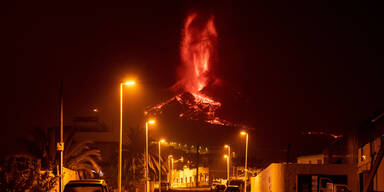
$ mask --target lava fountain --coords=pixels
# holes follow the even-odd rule
[[[184,90],[193,94],[199,94],[207,85],[211,77],[209,76],[211,67],[214,61],[214,55],[216,51],[217,33],[214,24],[213,17],[209,18],[201,30],[200,26],[197,20],[197,14],[192,14],[187,17],[184,27],[183,33],[183,40],[181,46],[181,55],[182,67],[180,71],[180,79],[175,87],[183,88]]]
[[[146,112],[147,114],[162,113],[163,106],[175,101],[185,106],[186,110],[178,116],[185,118],[197,120],[199,119],[212,124],[225,125],[229,126],[232,124],[227,121],[223,120],[216,116],[215,112],[220,108],[221,103],[203,94],[203,89],[216,79],[213,77],[212,68],[214,62],[217,45],[217,39],[218,35],[214,23],[213,15],[205,22],[195,13],[189,15],[185,21],[182,37],[183,37],[180,49],[182,65],[179,70],[179,80],[172,88],[177,91],[181,91],[183,93],[178,94],[170,99],[155,106],[150,108]]]

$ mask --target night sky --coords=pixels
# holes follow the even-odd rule
[[[42,2],[21,2],[2,5],[1,18],[1,120],[1,153],[14,152],[16,139],[23,136],[26,130],[36,127],[50,127],[59,125],[59,94],[60,80],[64,81],[64,118],[66,124],[71,124],[73,117],[93,115],[92,108],[99,108],[98,117],[110,127],[117,128],[119,121],[119,83],[132,75],[137,79],[139,88],[126,96],[129,120],[139,121],[145,107],[154,105],[174,95],[169,88],[177,82],[177,71],[180,64],[180,47],[182,30],[185,18],[190,12],[196,12],[203,17],[214,16],[218,39],[218,58],[213,71],[221,83],[207,88],[206,93],[223,104],[219,116],[230,121],[249,126],[251,151],[266,157],[290,144],[299,149],[301,145],[308,145],[320,136],[302,136],[303,131],[321,131],[344,135],[360,126],[375,113],[384,109],[383,72],[383,19],[379,12],[384,8],[373,1],[364,3],[360,2],[311,1],[307,2],[278,1],[252,2],[226,1],[148,1],[117,3],[78,2],[74,3]],[[244,142],[239,135],[239,128],[209,126],[200,122],[188,122],[175,117],[171,110],[162,116],[154,132],[154,136],[161,135],[179,141],[191,143],[206,143],[211,146],[221,146],[225,143],[238,144]]]

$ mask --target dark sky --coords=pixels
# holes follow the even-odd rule
[[[59,84],[64,80],[65,124],[70,124],[73,117],[91,114],[91,110],[96,107],[100,109],[100,118],[111,127],[118,127],[119,95],[119,82],[132,75],[136,76],[141,86],[130,102],[131,113],[142,114],[141,107],[155,104],[171,96],[169,89],[177,80],[176,70],[180,64],[179,49],[184,19],[190,12],[195,11],[204,16],[214,15],[218,36],[218,60],[213,71],[224,83],[207,91],[224,105],[220,114],[226,119],[252,127],[250,139],[254,152],[270,154],[272,150],[278,150],[290,143],[301,145],[314,140],[300,134],[304,131],[322,131],[340,134],[345,134],[358,127],[374,113],[384,109],[383,78],[383,32],[382,18],[379,14],[383,7],[373,1],[365,3],[359,2],[311,1],[307,2],[277,1],[254,2],[236,1],[148,1],[117,3],[98,3],[90,1],[73,3],[41,2],[21,2],[3,5],[1,13],[1,107],[1,146],[7,146],[2,152],[12,151],[15,140],[31,127],[50,127],[58,124]],[[210,127],[199,128],[199,123],[194,124],[192,131],[190,123],[164,118],[159,128],[178,140],[198,138],[207,131],[207,143],[217,142],[220,147],[227,139],[239,142],[238,129]]]

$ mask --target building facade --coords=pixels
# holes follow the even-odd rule
[[[367,178],[370,170],[373,163],[373,161],[376,157],[380,149],[382,141],[382,137],[379,137],[373,140],[374,141],[369,142],[358,149],[357,162],[358,160],[357,167],[358,165],[357,173],[359,177],[359,183],[360,191],[362,191],[365,184],[366,186],[367,182]],[[382,160],[373,179],[372,185],[372,189],[370,190],[377,191],[384,191],[384,163]]]
[[[355,171],[351,165],[343,164],[300,164],[272,163],[255,177],[251,177],[251,192],[299,192],[310,191],[314,192],[321,191],[329,186],[330,183],[342,185],[356,192],[354,183],[356,182]]]
[[[184,166],[182,170],[173,170],[172,174],[172,178],[171,187],[174,188],[194,187],[196,187],[196,168],[190,168],[186,166]],[[198,180],[199,186],[208,186],[209,182],[209,168],[205,167],[199,167],[199,171],[198,169],[199,175]]]

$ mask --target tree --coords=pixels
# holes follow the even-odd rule
[[[75,142],[71,139],[67,139],[67,142],[65,142],[64,159],[64,167],[74,170],[79,171],[80,177],[84,178],[93,177],[95,173],[100,173],[101,169],[97,162],[101,160],[101,154],[99,149],[92,149],[90,145],[94,142],[89,141]]]
[[[125,173],[127,173],[124,179],[126,184],[127,182],[128,184],[127,188],[131,189],[138,188],[138,185],[142,184],[145,180],[144,176],[145,164],[145,137],[144,130],[138,126],[135,128],[130,128],[127,134],[128,144],[124,146],[123,161],[123,168]],[[149,160],[148,164],[149,174],[149,178],[155,179],[158,175],[159,166],[158,161],[158,152],[157,145],[149,145]],[[165,174],[167,170],[166,163],[162,163],[162,167],[161,169]],[[164,162],[164,157],[160,160]]]
[[[92,177],[96,174],[101,170],[99,165],[98,165],[97,161],[101,160],[100,150],[92,148],[93,141],[85,141],[77,142],[73,140],[74,135],[74,131],[72,131],[70,127],[65,127],[66,131],[66,134],[64,134],[64,141],[65,145],[64,154],[64,167],[74,170],[78,171],[81,177],[84,178]],[[54,130],[54,128],[45,129],[39,128],[34,128],[29,132],[29,136],[21,141],[27,149],[27,153],[33,157],[41,160],[42,164],[42,169],[51,171],[55,172],[59,162],[59,156],[56,150],[56,144],[58,136]]]
[[[55,186],[57,179],[51,172],[45,171],[41,171],[41,165],[40,160],[28,155],[15,155],[7,157],[2,163],[1,161],[0,170],[0,191],[8,192],[29,191],[33,192],[37,191],[44,192],[49,191]]]
[[[27,149],[26,153],[32,157],[41,160],[42,169],[52,170],[56,168],[58,156],[57,157],[56,142],[57,142],[55,133],[53,128],[48,129],[44,129],[36,127],[27,132],[27,137],[19,141]]]

